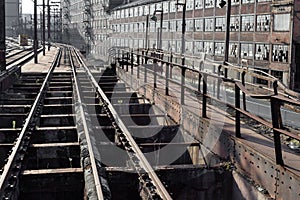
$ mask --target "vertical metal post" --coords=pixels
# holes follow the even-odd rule
[[[131,52],[130,63],[131,61],[131,75],[133,75],[134,59],[133,58],[133,49]]]
[[[42,22],[43,23],[42,32],[43,47],[43,56],[45,56],[45,0],[43,0],[43,5],[42,3],[43,7]]]
[[[181,4],[183,5],[183,9],[182,24],[182,31],[181,46],[181,55],[183,55],[185,51],[185,39],[186,23],[186,19],[185,21],[186,16],[185,18],[186,12],[186,0],[185,3]]]
[[[247,110],[246,107],[246,95],[244,91],[243,94],[243,109],[246,110]],[[246,73],[244,70],[241,75],[242,77],[241,78],[243,86],[245,86],[245,77]]]
[[[153,61],[153,65],[154,75],[154,88],[157,88],[157,72],[156,74],[157,68],[157,61],[156,57]]]
[[[128,72],[129,68],[129,52],[127,52],[126,55],[126,72]]]
[[[144,69],[144,83],[147,83],[147,68],[145,64]]]
[[[48,27],[48,38],[47,36],[48,40],[48,51],[50,51],[50,46],[51,46],[50,42],[51,40],[51,36],[50,32],[51,34],[50,30],[51,32],[51,28],[50,13],[50,3],[49,1],[51,0],[47,0],[47,11],[48,15],[47,13]]]
[[[200,71],[199,70],[198,79],[198,92],[202,91],[201,90],[201,83],[202,75]]]
[[[236,136],[237,138],[241,138],[240,121],[240,113],[237,109],[240,109],[240,89],[236,83],[235,85],[235,105],[236,109],[235,113],[235,128]]]
[[[271,113],[272,117],[273,133],[274,143],[275,149],[276,163],[283,166],[284,164],[282,157],[281,142],[280,136],[280,132],[279,132],[273,129],[278,128],[280,128],[281,121],[279,120],[281,119],[280,112],[280,102],[274,98],[272,96],[271,99]]]
[[[5,40],[6,35],[5,30],[5,2],[6,1],[2,0],[0,2],[0,11],[1,9],[0,18],[0,72],[6,70],[6,57],[5,53],[6,49]]]
[[[272,122],[273,128],[283,128],[281,115],[280,109],[281,103],[276,99],[272,97],[271,98],[271,108]],[[280,133],[277,131],[273,129],[273,133],[274,143],[275,149],[276,163],[283,166],[284,164],[282,157]],[[277,81],[274,81],[273,83],[274,95],[278,95],[278,89],[277,91],[278,85]]]
[[[222,64],[227,65],[229,53],[229,48],[230,32],[230,24],[231,8],[231,0],[227,0],[226,11],[226,21],[225,38],[225,46],[224,59],[224,63]],[[225,68],[224,77],[227,78],[228,74],[228,70],[229,69]]]
[[[184,103],[185,89],[185,74],[186,70],[185,63],[185,59],[186,58],[182,57],[182,61],[181,76],[181,105],[184,105],[185,101]]]
[[[56,32],[56,8],[54,8],[54,13],[53,18],[54,16],[53,27],[53,38],[54,36],[53,40],[54,42],[58,42],[55,40],[57,39]]]
[[[173,67],[172,62],[173,58],[173,54],[171,52],[170,59],[170,79],[172,79],[172,71]]]
[[[146,51],[142,50],[142,55],[141,64],[142,66],[145,62],[144,63],[145,56],[145,52]]]
[[[124,52],[122,49],[121,65],[121,67],[124,71],[124,69],[125,65],[124,67],[125,63],[125,59]]]
[[[203,76],[203,91],[202,106],[202,117],[205,118],[207,117],[207,111],[206,113],[207,109],[207,76],[205,73]]]
[[[37,0],[34,0],[34,41],[33,45],[34,51],[34,62],[35,64],[38,63],[38,59],[37,50],[38,46],[37,33]]]
[[[222,68],[221,64],[218,68],[218,72],[216,73],[218,73],[217,88],[217,99],[220,99],[220,87],[221,81],[220,77],[221,73],[221,66]]]
[[[137,69],[137,79],[141,78],[140,77],[140,56],[138,53],[137,58],[137,66],[138,64]]]
[[[163,21],[163,10],[161,10],[160,21],[160,25],[159,40],[159,45],[158,47],[161,51],[162,49],[162,35]]]
[[[168,95],[169,95],[169,73],[170,63],[166,63],[166,67],[165,80],[165,94]]]
[[[146,29],[145,44],[145,49],[148,49],[148,36],[149,22],[149,14],[147,14],[146,17]]]

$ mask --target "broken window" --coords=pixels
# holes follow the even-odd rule
[[[270,15],[257,15],[256,31],[270,31]]]
[[[241,26],[241,30],[244,31],[254,31],[254,16],[252,15],[244,15],[246,16],[242,16],[241,21],[242,25]]]
[[[241,46],[241,58],[252,58],[253,56],[253,44],[249,43],[242,43]]]
[[[212,18],[205,18],[204,25],[205,23],[205,30],[206,32],[213,31],[214,31],[214,19]]]
[[[213,8],[215,5],[215,0],[205,0],[205,8]]]
[[[215,45],[215,55],[222,56],[224,55],[225,45],[225,43],[223,42],[216,42]]]
[[[230,31],[239,31],[240,23],[240,17],[238,16],[231,16],[230,21]]]
[[[205,41],[203,45],[204,49],[203,48],[204,52],[204,53],[213,55],[214,51],[214,43],[210,41]]]
[[[198,9],[203,8],[203,0],[195,0],[195,9]]]
[[[256,44],[255,51],[255,60],[264,60],[268,61],[269,60],[270,50],[270,45],[266,44]]]
[[[225,31],[225,17],[220,17],[216,18],[215,32],[216,31]]]
[[[232,5],[238,5],[239,4],[239,0],[232,0]]]
[[[236,57],[238,56],[238,43],[229,43],[229,56]]]
[[[288,61],[288,47],[290,46],[286,45],[273,45],[272,56],[272,61],[277,62],[282,62],[287,63]]]

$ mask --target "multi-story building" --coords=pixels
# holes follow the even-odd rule
[[[172,0],[163,1],[153,0],[139,0],[131,2],[126,2],[114,8],[107,8],[98,0],[91,0],[92,5],[100,4],[99,10],[93,13],[95,17],[90,19],[94,40],[91,46],[91,52],[95,57],[105,59],[109,53],[109,49],[114,46],[133,48],[161,48],[166,51],[173,52],[182,53],[196,56],[203,52],[207,54],[216,61],[223,61],[225,49],[226,7],[219,8],[220,0],[178,0],[179,2]],[[300,2],[295,0],[290,1],[288,0],[279,1],[273,0],[232,0],[230,24],[229,51],[228,49],[230,63],[240,64],[242,60],[247,60],[248,66],[262,70],[281,79],[284,84],[293,89],[300,90],[300,23],[299,17]],[[182,46],[182,25],[183,14],[185,19],[185,31],[183,49]],[[160,19],[161,11],[163,16],[162,27],[160,29]],[[157,21],[150,20],[156,11]],[[186,3],[186,12],[183,12],[183,4]],[[159,32],[162,31],[161,37]]]
[[[6,35],[9,36],[17,36],[20,30],[20,24],[22,9],[21,10],[22,1],[20,0],[5,0],[5,17]]]

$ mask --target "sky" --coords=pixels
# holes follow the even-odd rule
[[[22,0],[22,13],[25,14],[33,14],[33,0]],[[41,0],[37,0],[37,4],[40,5],[41,5],[43,1]],[[42,6],[38,7],[38,13],[40,12],[42,7],[40,7]],[[45,0],[45,3],[47,3],[47,0]],[[57,1],[59,0],[54,0]]]

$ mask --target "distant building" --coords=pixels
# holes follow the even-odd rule
[[[15,36],[15,37],[19,34],[20,28],[20,23],[22,10],[21,6],[22,4],[22,0],[5,0],[5,14],[6,32],[6,36]]]
[[[287,0],[280,1],[262,0],[232,0],[230,28],[229,63],[241,64],[242,59],[247,60],[249,67],[260,69],[278,78],[289,87],[296,90],[300,90],[300,11],[300,2],[296,0],[291,1]],[[103,1],[92,0],[87,7],[87,1],[71,0],[71,24],[75,24],[80,33],[88,33],[89,49],[90,54],[97,58],[107,59],[111,47],[115,46],[133,48],[146,48],[146,21],[147,15],[152,16],[155,10],[163,10],[162,50],[181,53],[182,5],[176,6],[176,0],[159,1],[155,0],[141,0],[130,2],[122,2],[113,8],[108,6]],[[203,52],[209,54],[215,61],[222,61],[224,57],[225,46],[226,8],[219,8],[220,0],[186,0],[186,21],[185,48],[183,53],[196,56]],[[149,38],[148,48],[156,47],[157,45],[160,12],[156,12],[159,21],[149,21]],[[91,13],[89,17],[84,17],[87,13]],[[83,39],[88,34],[82,34]]]

